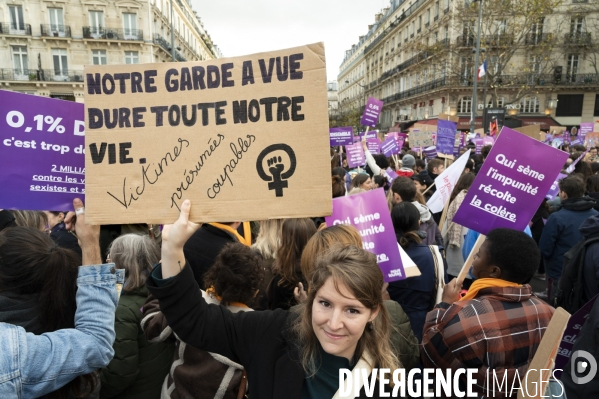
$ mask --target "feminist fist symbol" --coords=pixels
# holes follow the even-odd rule
[[[275,190],[276,197],[283,197],[283,189],[288,187],[287,179],[293,175],[296,167],[296,159],[295,154],[291,147],[285,144],[274,144],[264,149],[257,158],[256,168],[259,175],[263,180],[269,182],[268,185],[269,190]],[[271,176],[265,173],[263,166],[263,159],[269,154],[278,150],[285,151],[288,155],[291,162],[287,171],[283,172],[286,166],[282,161],[281,156],[275,156],[267,160],[267,165]]]

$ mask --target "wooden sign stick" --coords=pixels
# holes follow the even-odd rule
[[[461,286],[469,271],[471,265],[475,256],[484,242],[487,236],[480,234],[462,268],[457,278],[457,284]]]
[[[431,189],[435,184],[435,182],[433,182],[433,184],[428,187],[427,188],[423,193],[423,195]]]
[[[441,232],[443,231],[443,227],[445,223],[447,213],[450,201],[447,201],[443,209],[441,217],[439,226],[438,227]]]

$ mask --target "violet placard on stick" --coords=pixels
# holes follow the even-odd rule
[[[353,142],[353,127],[349,126],[350,127],[337,127],[329,129],[330,141],[330,146],[340,146],[351,145]]]
[[[383,107],[383,101],[370,97],[369,97],[365,106],[363,115],[361,120],[361,124],[365,126],[369,126],[374,128],[378,122],[378,119]]]
[[[554,182],[569,155],[509,128],[504,127],[480,170],[453,220],[456,223],[486,235],[495,228],[509,228],[521,231],[525,228]]]

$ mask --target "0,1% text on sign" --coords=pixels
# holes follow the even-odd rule
[[[44,116],[44,115],[39,114],[32,117],[37,131],[57,132],[57,133],[62,134],[66,131],[65,127],[60,124],[63,118],[57,117],[55,118],[49,115]],[[13,128],[21,128],[25,123],[25,117],[21,112],[14,110],[8,112],[6,116],[6,123]],[[84,121],[75,120],[73,128],[73,134],[79,136],[85,136],[84,126],[85,127]],[[31,132],[33,127],[28,126],[23,130],[26,132]],[[47,124],[46,129],[44,129],[44,124]]]

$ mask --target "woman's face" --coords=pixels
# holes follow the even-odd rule
[[[351,361],[353,357],[358,342],[365,330],[367,323],[375,319],[378,314],[378,310],[372,311],[366,307],[352,295],[344,283],[338,282],[339,293],[336,289],[332,278],[330,277],[316,294],[312,307],[312,326],[316,336],[325,352],[337,356],[346,358]]]
[[[63,221],[64,219],[64,214],[62,213],[58,213],[60,214],[56,216],[52,213],[47,211],[45,211],[46,216],[47,214],[49,228],[51,229],[52,228]]]
[[[369,178],[359,187],[361,188],[368,191],[372,189],[373,189],[373,183],[371,178]]]

